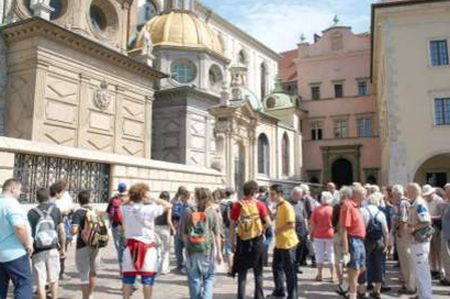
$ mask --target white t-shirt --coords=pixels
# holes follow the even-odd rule
[[[60,199],[55,199],[55,203],[56,207],[58,207],[63,215],[67,215],[68,214],[72,211],[74,210],[74,205],[73,200],[68,192],[66,191]]]
[[[164,210],[162,206],[154,204],[139,204],[133,203],[131,204],[123,205],[122,208],[123,215],[124,233],[126,239],[134,239],[147,244],[154,242],[156,240],[155,233],[155,218],[163,214]]]
[[[441,216],[443,212],[443,208],[445,204],[445,202],[441,197],[436,194],[433,194],[432,196],[432,200],[428,202],[427,200],[426,202],[429,212],[430,216],[433,218],[441,217]]]
[[[368,205],[365,207],[361,208],[361,210],[363,218],[366,228],[367,228],[370,218],[375,216],[376,214],[376,219],[381,223],[383,231],[387,232],[388,230],[387,222],[385,214],[377,207],[373,205]]]

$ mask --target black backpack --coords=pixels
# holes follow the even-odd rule
[[[224,201],[226,202],[221,202],[220,205],[219,205],[222,218],[224,227],[228,228],[230,225],[229,213],[233,204],[231,201]]]
[[[366,239],[367,241],[371,241],[373,242],[381,240],[384,236],[383,232],[382,223],[377,219],[377,215],[381,212],[379,211],[378,210],[374,217],[368,208],[366,209],[370,216],[367,227],[366,232]]]

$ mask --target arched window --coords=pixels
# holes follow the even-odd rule
[[[267,136],[264,134],[260,134],[259,138],[258,139],[258,173],[262,174],[269,175],[270,159],[270,153],[269,142]]]
[[[289,138],[286,132],[285,132],[282,139],[281,149],[282,155],[282,175],[285,176],[289,176],[290,170],[290,162],[289,143]]]
[[[157,13],[157,8],[154,2],[150,0],[147,0],[144,7],[144,17],[146,21],[147,21],[154,17]]]
[[[266,95],[267,76],[267,67],[265,63],[262,63],[260,66],[260,73],[261,79],[260,77],[261,89],[261,99],[265,97]]]
[[[238,59],[239,63],[243,65],[247,65],[248,63],[248,58],[246,52],[243,50],[241,50],[238,55]]]

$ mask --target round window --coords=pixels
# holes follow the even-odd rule
[[[93,32],[99,34],[105,38],[110,38],[116,35],[118,30],[119,24],[119,19],[116,10],[114,6],[110,1],[106,0],[93,0],[90,6],[89,11],[88,19],[89,19],[90,26]]]
[[[62,16],[65,12],[67,9],[67,0],[51,0],[49,4],[50,7],[53,8],[53,12],[51,12],[50,16],[51,20],[55,20]],[[33,15],[33,9],[31,6],[34,1],[29,0],[25,0],[25,6],[27,7],[29,15]]]
[[[276,103],[276,102],[275,98],[272,97],[268,99],[267,102],[267,108],[270,109],[274,108]]]
[[[103,31],[106,29],[107,25],[106,17],[102,10],[98,6],[94,5],[93,4],[90,8],[90,17],[91,23],[95,30],[98,31]]]
[[[181,60],[173,63],[172,62],[171,70],[172,78],[176,80],[177,82],[182,83],[189,83],[193,81],[196,77],[196,73],[197,73],[195,65],[190,61],[186,60]]]

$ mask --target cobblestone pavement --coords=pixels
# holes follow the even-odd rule
[[[95,294],[95,299],[100,299],[121,298],[121,284],[119,276],[115,252],[112,245],[101,251],[101,268],[98,275],[98,282]],[[300,298],[326,299],[337,298],[341,298],[334,292],[335,288],[329,281],[319,282],[314,281],[316,270],[309,267],[303,267],[304,274],[299,274],[299,282]],[[188,299],[187,279],[185,276],[172,274],[157,277],[154,290],[154,299]],[[67,274],[72,278],[68,281],[62,282],[61,299],[76,299],[81,298],[81,293],[77,274],[74,263],[74,245],[69,248],[67,267]],[[214,294],[214,299],[232,299],[236,298],[236,279],[228,278],[222,270],[217,275]],[[397,269],[390,267],[388,272],[390,284],[394,287],[393,291],[381,297],[386,299],[395,298],[410,298],[407,296],[401,296],[397,295],[399,274]],[[433,299],[449,298],[450,287],[446,287],[434,286],[433,293],[434,291]],[[273,283],[270,268],[265,268],[264,288],[267,296],[272,291]],[[253,291],[253,275],[249,273],[247,291],[250,299]],[[133,295],[133,298],[143,298],[140,290]],[[324,271],[324,275],[328,275],[328,271]]]

